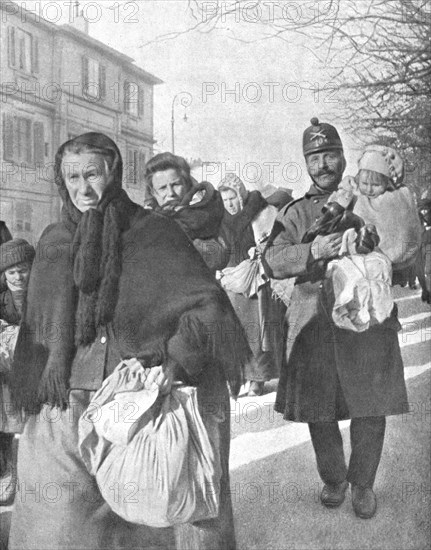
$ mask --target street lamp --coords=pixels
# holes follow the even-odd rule
[[[174,96],[172,101],[171,112],[171,131],[172,149],[172,153],[175,154],[175,107],[177,99],[181,105],[186,109],[191,104],[193,99],[191,94],[187,92],[180,92]],[[183,119],[186,123],[187,119],[187,115],[185,111]]]

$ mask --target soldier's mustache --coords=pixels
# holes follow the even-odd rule
[[[328,168],[324,168],[326,169],[319,170],[318,174],[317,172],[317,177],[324,175],[336,175],[336,171],[333,170]]]

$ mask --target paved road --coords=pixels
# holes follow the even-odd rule
[[[375,485],[378,501],[377,515],[371,520],[357,519],[352,510],[350,494],[340,509],[330,510],[321,505],[318,498],[322,485],[316,470],[314,455],[306,425],[282,421],[281,415],[273,413],[271,405],[275,397],[276,382],[267,385],[268,393],[259,398],[241,397],[235,405],[232,417],[231,486],[239,550],[424,550],[430,548],[430,428],[431,412],[430,391],[431,373],[430,369],[431,313],[429,307],[421,303],[419,293],[397,288],[400,319],[403,329],[399,334],[412,413],[388,418],[386,438],[382,458]],[[349,421],[341,422],[346,456],[349,456]]]
[[[396,293],[400,317],[403,328],[399,335],[405,366],[405,373],[412,413],[389,418],[383,454],[375,485],[378,501],[377,515],[371,520],[357,519],[352,511],[350,494],[339,510],[329,510],[320,505],[318,496],[322,486],[316,470],[313,453],[306,425],[286,422],[271,409],[275,396],[276,381],[266,384],[266,394],[258,398],[241,397],[232,407],[231,486],[239,550],[424,550],[430,548],[430,427],[431,411],[430,394],[431,372],[430,368],[431,312],[429,307],[421,303],[419,293],[397,288]],[[0,524],[2,535],[6,535],[11,509],[0,508]],[[349,452],[348,420],[342,423],[346,456]]]

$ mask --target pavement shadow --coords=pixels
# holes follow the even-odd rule
[[[429,466],[430,448],[430,371],[411,379],[407,383],[411,408],[411,414],[388,417],[384,448],[375,486],[378,502],[378,512],[372,520],[363,520],[356,517],[352,509],[350,490],[341,508],[329,510],[320,504],[319,494],[323,485],[317,473],[311,442],[304,443],[237,469],[231,473],[231,487],[239,550],[424,550],[429,548],[430,532],[430,470]],[[343,435],[346,456],[349,456],[349,428],[344,428]]]

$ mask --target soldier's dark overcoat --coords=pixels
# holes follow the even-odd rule
[[[264,263],[268,275],[277,279],[296,277],[296,282],[286,317],[288,328],[285,361],[280,377],[275,407],[288,420],[303,422],[332,421],[348,418],[399,414],[407,411],[407,396],[403,373],[403,366],[397,333],[400,328],[395,307],[390,318],[380,325],[375,326],[360,334],[334,326],[331,315],[333,301],[330,282],[325,277],[325,262],[314,260],[311,254],[311,243],[301,245],[301,240],[305,232],[321,214],[321,210],[328,199],[329,193],[323,192],[313,185],[303,198],[293,202],[282,209],[277,218],[270,243],[264,255]]]

